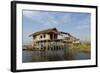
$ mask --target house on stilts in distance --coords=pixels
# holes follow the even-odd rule
[[[60,31],[59,31],[55,28],[52,28],[48,29],[36,32],[28,36],[33,37],[32,48],[34,50],[57,50],[64,49],[69,47],[72,48],[74,44],[75,45],[76,45],[80,43],[80,40],[73,36],[69,33],[64,32]]]

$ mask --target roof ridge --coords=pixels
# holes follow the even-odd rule
[[[52,30],[56,30],[57,32],[57,28],[54,27],[54,28],[45,29],[40,31],[35,32],[32,34],[28,36],[30,36],[39,34],[45,32]]]

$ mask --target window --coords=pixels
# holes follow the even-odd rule
[[[45,33],[44,35],[41,35],[40,38],[45,38],[46,37]]]
[[[36,39],[36,36],[33,36],[34,39]]]
[[[44,39],[46,37],[45,33],[44,35]]]
[[[39,37],[42,38],[42,35]]]

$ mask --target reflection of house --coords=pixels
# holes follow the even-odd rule
[[[60,47],[60,48],[63,48],[67,46],[68,47],[69,45],[72,45],[77,43],[79,43],[79,39],[74,38],[72,35],[70,35],[69,33],[65,33],[65,32],[59,32],[56,28],[51,28],[51,29],[43,30],[43,31],[36,32],[30,35],[31,36],[33,37],[33,46],[34,48],[40,48],[41,49],[43,47],[43,50],[44,48],[48,48],[49,47],[50,50],[50,46],[52,48],[52,47],[55,47],[55,46],[59,48]],[[59,36],[65,37],[64,38],[59,38]],[[63,35],[66,35],[66,36],[63,36]],[[67,37],[66,37],[67,36]]]

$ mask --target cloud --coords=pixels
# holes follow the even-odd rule
[[[47,21],[49,20],[49,21],[51,20],[47,19],[51,17],[47,17],[49,16],[45,13],[38,11],[31,11],[33,10],[28,11],[24,10],[26,11],[23,11],[23,17],[25,21],[25,18],[27,23],[31,23],[31,25],[38,25],[36,26],[42,25],[49,26],[50,24],[48,23],[51,23]],[[29,21],[28,22],[28,20],[29,20]]]
[[[33,11],[25,10],[23,12],[23,16],[30,18],[32,18],[32,17],[37,15],[37,12]]]
[[[84,29],[88,28],[90,23],[89,18],[89,16],[85,14],[71,13],[67,12],[69,13],[57,12],[51,12],[43,11],[45,12],[41,11],[35,11],[29,10],[31,11],[27,10],[24,10],[23,12],[23,16],[24,16],[30,20],[31,20],[33,26],[34,25],[42,25],[44,27],[48,27],[46,28],[51,27],[58,27],[56,26],[61,27],[59,26],[63,27],[67,27],[65,26],[70,25],[69,28],[71,26],[75,26],[76,29]]]
[[[65,16],[65,13],[61,13],[60,11],[58,16],[58,12],[48,12],[44,11],[46,12],[36,11],[28,11],[24,10],[23,12],[23,16],[24,16],[32,21],[33,23],[40,24],[47,26],[58,26],[60,24],[66,24],[70,21],[69,17],[70,19],[70,14],[66,14]]]

